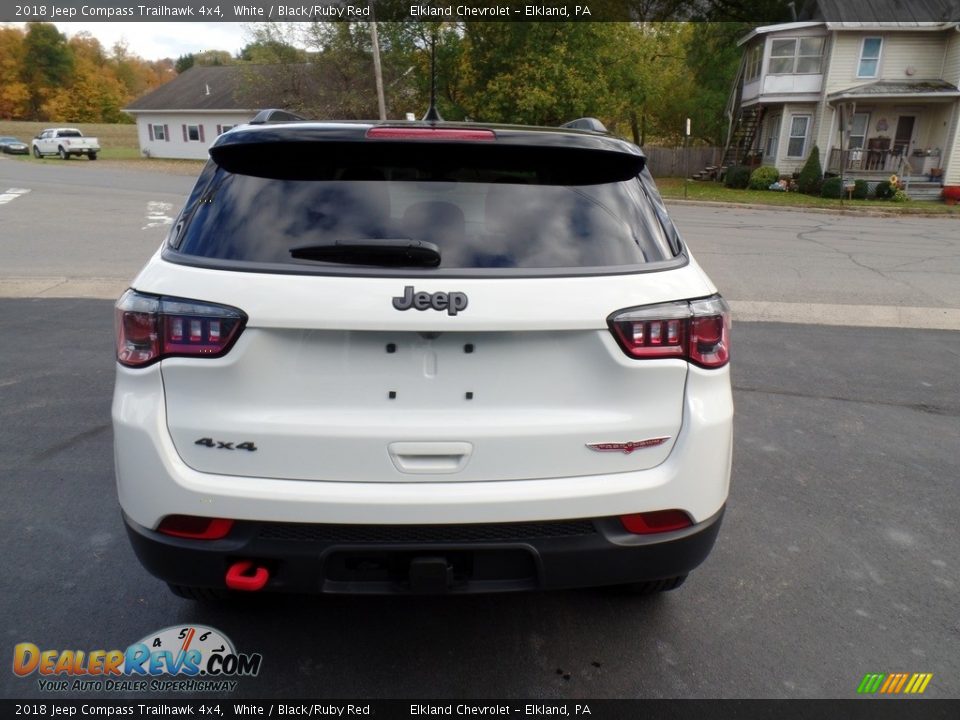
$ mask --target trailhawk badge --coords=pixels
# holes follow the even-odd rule
[[[653,438],[639,441],[635,441],[612,443],[588,443],[587,447],[598,452],[621,452],[629,454],[636,450],[657,446],[661,445],[670,439],[670,435],[665,437]]]
[[[398,310],[405,311],[411,308],[421,311],[432,309],[440,311],[445,309],[449,315],[453,316],[467,307],[468,303],[467,294],[460,292],[439,292],[435,293],[415,292],[413,286],[405,286],[403,295],[392,299],[393,307]]]

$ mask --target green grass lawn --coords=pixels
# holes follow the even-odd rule
[[[0,120],[0,135],[16,137],[29,145],[31,140],[44,129],[52,127],[76,127],[86,136],[95,137],[100,141],[101,150],[98,154],[98,163],[102,160],[113,166],[125,166],[186,175],[195,175],[199,173],[205,161],[201,160],[188,160],[145,158],[140,151],[136,126],[131,124],[64,123],[44,122],[9,121]],[[31,155],[27,157],[15,156],[24,161],[39,162]]]
[[[948,206],[942,202],[912,201],[901,203],[877,200],[842,200],[817,197],[794,192],[783,192],[756,190],[739,190],[727,188],[721,183],[709,181],[686,181],[686,196],[688,200],[811,208],[823,208],[835,210],[874,211],[908,214],[960,215],[960,206]],[[663,178],[656,181],[663,197],[667,199],[684,199],[684,178]]]
[[[6,121],[0,120],[0,135],[16,137],[29,145],[32,138],[46,128],[55,127],[77,127],[84,135],[98,138],[102,149],[98,157],[104,159],[117,159],[128,160],[141,158],[136,127],[132,124],[95,124],[81,123],[77,124],[48,122]]]

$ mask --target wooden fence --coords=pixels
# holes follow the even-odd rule
[[[681,147],[663,147],[647,146],[642,149],[647,157],[647,165],[655,178],[662,177],[682,177],[696,173],[708,166],[721,164],[722,148],[697,146],[685,148]]]

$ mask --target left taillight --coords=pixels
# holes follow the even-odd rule
[[[244,328],[247,318],[239,309],[228,306],[186,299],[149,295],[128,290],[115,305],[116,350],[118,363],[130,367],[143,367],[167,357],[219,357],[228,352]]]
[[[718,295],[709,298],[626,309],[613,314],[608,320],[611,331],[623,350],[630,356],[639,359],[682,359],[705,368],[718,368],[728,364],[730,356],[730,313],[728,304]]]

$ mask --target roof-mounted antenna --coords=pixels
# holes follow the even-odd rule
[[[431,34],[431,88],[430,105],[422,120],[430,122],[437,122],[443,120],[436,106],[436,66],[435,59],[436,29]]]

